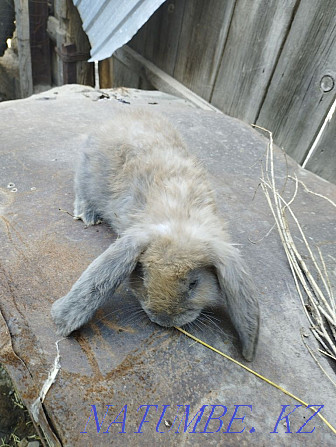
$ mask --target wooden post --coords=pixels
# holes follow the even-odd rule
[[[112,58],[108,58],[101,61],[100,60],[98,65],[99,77],[99,82],[100,88],[112,88],[113,86],[113,62]]]
[[[48,0],[29,0],[29,10],[30,32],[30,41],[31,55],[32,71],[33,85],[51,85],[51,71],[50,48],[50,41],[47,33],[48,7]]]
[[[15,0],[16,25],[17,31],[19,66],[20,86],[21,96],[22,98],[27,97],[33,94],[33,86],[32,69],[31,60],[30,37],[29,14],[29,5],[28,0]]]

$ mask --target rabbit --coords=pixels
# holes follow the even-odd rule
[[[91,149],[83,154],[75,176],[75,191],[74,216],[88,225],[94,225],[103,220],[119,235],[116,241],[88,267],[73,286],[67,295],[59,299],[52,305],[51,314],[60,334],[66,336],[90,320],[98,308],[111,298],[115,290],[124,280],[128,280],[132,290],[151,321],[165,327],[183,326],[197,319],[203,310],[210,306],[224,306],[241,340],[243,357],[250,362],[254,358],[259,332],[259,309],[256,290],[252,279],[238,249],[230,242],[225,223],[217,212],[214,193],[207,178],[207,172],[200,162],[189,153],[182,138],[165,117],[145,109],[132,109],[118,112],[111,123],[102,128]]]

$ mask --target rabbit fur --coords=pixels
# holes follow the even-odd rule
[[[259,323],[259,309],[254,284],[237,248],[231,244],[224,223],[217,213],[214,194],[207,179],[207,173],[201,164],[189,153],[179,134],[163,116],[144,109],[133,109],[118,112],[111,123],[100,130],[100,137],[95,140],[92,149],[83,155],[75,177],[75,194],[74,215],[88,225],[95,225],[103,218],[118,234],[118,239],[86,269],[67,295],[57,300],[52,307],[51,314],[60,334],[66,336],[90,320],[97,309],[110,299],[120,283],[127,279],[131,288],[150,319],[157,324],[167,327],[184,325],[195,320],[206,307],[220,305],[225,307],[240,337],[243,355],[248,361],[253,359],[258,339]]]

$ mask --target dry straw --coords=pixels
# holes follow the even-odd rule
[[[269,142],[266,159],[266,167],[262,171],[261,186],[273,215],[293,276],[298,293],[312,332],[324,349],[322,353],[332,359],[336,360],[336,303],[325,262],[319,247],[315,247],[317,254],[312,249],[299,221],[291,207],[297,195],[299,183],[307,192],[324,199],[335,208],[336,204],[326,197],[310,190],[295,177],[286,176],[289,179],[294,180],[295,184],[294,194],[290,200],[286,201],[279,192],[275,181],[273,139],[272,133],[264,128],[253,125],[269,134]],[[311,263],[310,269],[305,261],[306,254],[301,254],[294,241],[289,224],[288,215],[291,217],[301,237]],[[315,278],[320,278],[320,286]]]

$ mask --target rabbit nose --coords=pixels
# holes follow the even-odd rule
[[[161,313],[157,315],[157,319],[156,320],[157,324],[158,324],[165,327],[169,327],[173,326],[172,318],[169,314],[165,313]]]

